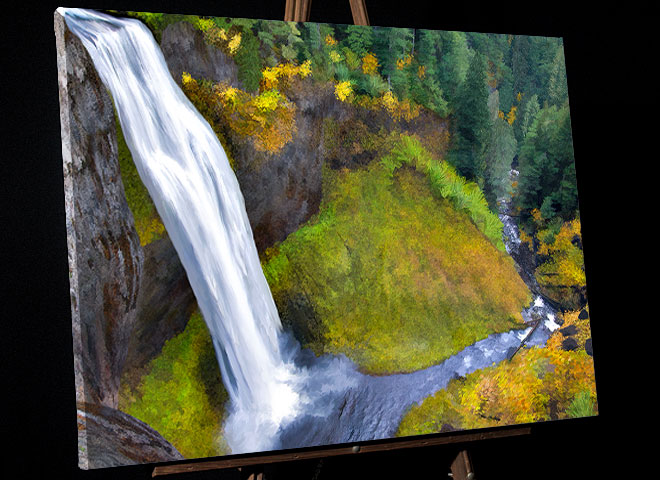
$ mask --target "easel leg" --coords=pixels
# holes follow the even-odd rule
[[[242,467],[238,467],[238,469],[237,469],[240,473],[240,477],[241,479],[250,480],[264,480],[264,475],[263,471],[258,471],[244,472]],[[246,473],[249,476],[245,477]]]
[[[475,479],[470,459],[467,450],[461,450],[453,461],[451,465],[451,477],[455,480],[471,480]]]

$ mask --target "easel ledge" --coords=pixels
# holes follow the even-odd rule
[[[513,428],[482,432],[457,433],[453,435],[433,438],[421,438],[384,443],[349,446],[344,446],[336,448],[326,448],[318,450],[275,454],[271,455],[242,457],[180,464],[172,464],[154,467],[152,477],[175,474],[234,468],[300,460],[318,459],[322,458],[363,453],[370,453],[399,450],[403,449],[467,443],[479,441],[526,435],[531,434],[531,426]],[[459,455],[452,465],[453,469],[455,463],[466,467],[466,474],[470,473],[469,460]]]

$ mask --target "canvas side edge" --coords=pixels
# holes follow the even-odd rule
[[[71,309],[75,385],[77,405],[84,404],[85,395],[84,390],[84,381],[82,377],[82,334],[80,329],[81,321],[77,298],[79,289],[79,284],[76,263],[77,256],[76,241],[74,229],[75,219],[74,195],[75,186],[71,176],[66,174],[72,167],[73,160],[71,146],[70,105],[67,73],[69,60],[66,53],[65,38],[67,28],[64,18],[59,11],[54,11],[54,28],[56,40],[61,139],[64,180],[64,187],[69,275],[69,286]],[[89,469],[87,433],[85,412],[77,408],[78,438],[78,466],[82,469]]]

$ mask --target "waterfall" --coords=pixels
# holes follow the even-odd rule
[[[225,436],[234,453],[271,449],[278,429],[286,421],[295,417],[298,406],[304,403],[299,385],[305,373],[285,359],[281,351],[281,322],[260,264],[239,186],[222,147],[212,130],[172,79],[161,51],[149,30],[138,20],[117,18],[94,11],[60,8],[69,29],[83,42],[103,82],[113,97],[121,127],[141,178],[152,198],[183,265],[211,335],[220,367],[231,401],[231,414],[225,428]]]

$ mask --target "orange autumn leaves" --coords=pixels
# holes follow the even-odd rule
[[[511,361],[503,361],[499,365],[477,371],[459,380],[453,380],[447,388],[426,399],[422,404],[413,406],[404,418],[397,432],[397,436],[436,433],[444,423],[458,429],[485,428],[515,424],[528,423],[597,414],[595,378],[593,362],[583,349],[568,351],[561,350],[558,341],[548,342],[548,348],[534,348],[521,350]],[[559,339],[562,335],[557,331],[551,339]]]
[[[510,362],[503,362],[497,367],[485,370],[461,389],[461,408],[464,414],[464,428],[475,428],[550,420],[554,418],[565,418],[573,400],[583,391],[588,391],[595,399],[595,389],[593,363],[590,357],[584,352],[568,352],[558,349],[533,348],[522,352]]]

